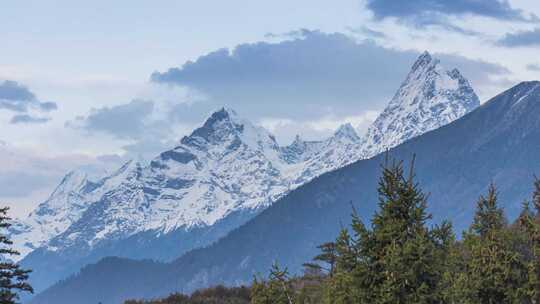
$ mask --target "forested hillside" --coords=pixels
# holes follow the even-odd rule
[[[513,223],[509,222],[499,202],[496,186],[492,183],[486,193],[478,197],[473,221],[463,233],[462,239],[457,241],[450,222],[446,221],[438,225],[429,225],[431,215],[427,211],[429,199],[416,182],[413,171],[405,172],[401,163],[392,162],[385,167],[378,186],[379,206],[368,225],[363,224],[355,209],[351,209],[352,223],[350,227],[343,227],[335,240],[320,245],[320,253],[310,262],[304,263],[305,270],[303,276],[292,276],[275,261],[267,277],[255,276],[250,289],[244,287],[228,289],[222,286],[195,292],[190,296],[175,294],[161,300],[141,301],[126,301],[125,304],[251,303],[256,304],[338,304],[361,303],[537,303],[540,297],[540,179],[533,180],[531,199],[523,202],[521,213]]]

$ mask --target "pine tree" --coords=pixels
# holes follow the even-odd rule
[[[267,288],[266,284],[262,279],[258,279],[257,276],[255,276],[251,286],[251,303],[254,304],[271,304],[273,303],[269,293],[267,292]]]
[[[520,225],[525,231],[531,256],[528,265],[528,280],[526,288],[528,296],[531,300],[531,303],[540,303],[540,225],[538,217],[540,213],[540,182],[536,177],[534,183],[533,201],[534,211],[530,209],[529,203],[524,204],[523,209],[518,220]]]
[[[533,204],[538,216],[540,209],[540,180],[535,176],[534,185],[533,200]]]
[[[433,229],[427,229],[426,224],[430,217],[426,210],[427,206],[426,197],[414,181],[413,164],[408,177],[405,177],[402,163],[394,163],[390,166],[383,168],[382,176],[379,183],[379,209],[372,219],[372,229],[368,230],[362,223],[357,214],[353,212],[352,230],[355,236],[350,236],[347,230],[342,230],[336,242],[337,254],[335,277],[329,279],[326,285],[326,303],[439,303],[442,298],[441,284],[446,248],[451,230],[447,225]]]
[[[464,248],[466,252],[465,270],[461,275],[461,285],[453,288],[463,288],[463,303],[522,303],[526,298],[526,294],[523,288],[526,284],[527,274],[527,269],[520,255],[511,244],[511,237],[503,211],[498,205],[498,200],[495,186],[491,184],[488,190],[488,194],[479,198],[473,223],[464,237]]]
[[[497,206],[497,194],[495,185],[492,183],[489,187],[487,196],[481,196],[477,203],[477,207],[473,223],[471,227],[471,230],[482,238],[486,237],[490,234],[500,231],[507,225],[503,210]]]
[[[373,229],[369,257],[372,262],[370,271],[376,278],[371,289],[375,291],[376,303],[437,303],[442,295],[438,293],[441,271],[438,259],[439,232],[427,228],[426,223],[431,217],[427,212],[427,201],[425,196],[414,181],[413,161],[408,178],[404,176],[403,165],[399,163],[383,170],[383,177],[379,184],[380,208],[372,220]]]
[[[252,304],[293,304],[294,298],[294,291],[291,285],[287,268],[282,270],[277,263],[274,263],[271,268],[267,281],[255,279],[252,285]]]
[[[14,304],[19,298],[18,292],[33,292],[33,290],[29,283],[27,282],[30,271],[21,269],[20,265],[12,262],[10,258],[12,256],[20,254],[11,248],[12,242],[4,232],[0,236],[0,254],[1,258],[0,265],[0,304]],[[9,208],[5,207],[0,209],[0,228],[6,230],[12,225],[8,222],[11,220],[7,215]]]
[[[327,303],[341,304],[354,303],[358,302],[355,285],[354,276],[352,272],[357,267],[356,258],[356,254],[353,245],[353,241],[347,229],[342,229],[335,243],[335,271],[329,278],[324,288],[324,302]]]
[[[304,263],[303,266],[315,272],[319,271],[323,271],[327,272],[330,277],[333,275],[337,258],[336,253],[336,244],[333,242],[328,242],[322,244],[316,247],[322,252],[314,257],[312,263]],[[322,266],[320,263],[326,264]]]

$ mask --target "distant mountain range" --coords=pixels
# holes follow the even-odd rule
[[[436,59],[425,53],[413,65],[411,71],[388,106],[370,128],[366,136],[360,139],[352,125],[342,125],[331,138],[321,141],[305,141],[298,137],[290,146],[281,147],[269,132],[238,116],[234,110],[224,108],[212,114],[203,125],[181,140],[178,146],[162,153],[147,165],[131,161],[127,163],[111,175],[94,182],[78,171],[69,173],[49,198],[26,218],[18,221],[12,230],[12,238],[24,257],[21,264],[34,270],[32,282],[38,291],[76,272],[85,265],[109,256],[170,261],[191,250],[209,245],[248,221],[296,188],[327,172],[341,168],[358,160],[368,158],[426,132],[443,126],[475,109],[479,105],[479,101],[469,83],[456,69],[446,71]]]
[[[37,296],[32,303],[40,304],[45,303],[118,303],[127,298],[145,298],[162,296],[174,291],[190,292],[197,288],[218,284],[236,285],[250,282],[255,273],[265,273],[275,260],[296,274],[301,270],[301,265],[317,253],[316,245],[335,238],[341,226],[349,224],[353,204],[365,222],[376,210],[378,199],[376,189],[381,166],[387,156],[379,155],[373,158],[359,161],[316,178],[286,195],[251,220],[208,247],[194,250],[169,263],[163,263],[115,258],[108,258],[84,268],[81,273],[56,285]],[[416,153],[415,169],[421,186],[429,195],[428,207],[436,222],[446,218],[452,221],[458,233],[471,223],[477,198],[493,182],[499,187],[500,201],[511,218],[518,216],[522,201],[531,197],[533,175],[540,172],[540,81],[522,83],[500,94],[465,116],[447,125],[408,141],[389,151],[389,157],[407,162]]]

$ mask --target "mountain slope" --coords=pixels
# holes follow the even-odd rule
[[[12,231],[14,240],[19,247],[30,253],[21,261],[22,265],[33,270],[32,283],[38,291],[78,270],[86,264],[94,262],[106,256],[121,256],[135,258],[150,258],[165,261],[172,259],[191,249],[207,245],[244,223],[286,193],[322,173],[342,166],[345,152],[350,151],[350,146],[358,146],[360,140],[349,125],[345,135],[340,128],[333,137],[324,141],[313,143],[313,150],[300,152],[296,160],[286,160],[292,149],[279,147],[273,136],[266,131],[237,116],[233,110],[221,109],[210,116],[203,126],[193,131],[191,135],[183,138],[178,146],[162,153],[146,166],[139,163],[129,162],[114,174],[96,182],[89,181],[83,174],[69,174],[52,196],[25,220],[18,223]],[[335,156],[322,165],[313,160],[323,154]]]
[[[208,245],[244,223],[287,193],[326,172],[331,171],[400,143],[431,129],[439,127],[461,116],[478,104],[478,99],[467,81],[456,70],[446,71],[436,59],[425,53],[413,65],[411,71],[390,104],[368,133],[367,140],[362,140],[350,124],[343,125],[328,140],[307,142],[298,138],[289,146],[281,148],[269,132],[239,117],[232,109],[222,109],[212,114],[204,124],[182,139],[177,147],[162,153],[147,165],[129,162],[114,174],[94,183],[83,177],[59,187],[62,191],[56,193],[13,230],[13,237],[18,248],[28,254],[22,261],[23,265],[34,270],[32,278],[34,287],[39,290],[93,262],[107,256],[156,259],[162,261],[169,261],[194,248]],[[377,126],[392,126],[393,132],[383,129]],[[372,136],[377,130],[386,133],[382,136]]]
[[[46,201],[42,203],[24,219],[16,221],[10,230],[12,239],[16,248],[20,252],[23,257],[34,250],[48,244],[53,238],[65,232],[73,224],[79,220],[92,203],[102,195],[115,187],[119,180],[125,178],[126,173],[131,170],[132,162],[129,162],[111,175],[104,178],[96,182],[90,181],[85,173],[77,171],[73,171],[67,174]],[[53,251],[58,248],[50,247]]]
[[[384,157],[380,155],[372,159],[362,160],[335,171],[323,175],[291,192],[250,221],[209,247],[192,251],[171,263],[149,266],[144,275],[132,275],[135,269],[148,266],[147,262],[118,261],[115,265],[131,263],[129,267],[103,268],[103,262],[89,266],[72,279],[57,284],[37,297],[32,303],[94,303],[99,302],[118,303],[127,297],[151,297],[164,295],[172,291],[188,292],[200,287],[221,283],[232,285],[250,281],[254,273],[266,271],[275,259],[295,272],[300,271],[300,265],[316,254],[316,245],[334,238],[342,224],[349,223],[352,202],[364,220],[368,220],[377,205],[377,180]],[[451,218],[458,232],[470,224],[476,200],[492,180],[498,185],[501,199],[507,213],[512,217],[517,216],[522,201],[530,195],[533,174],[540,172],[540,86],[540,82],[524,82],[497,96],[466,116],[446,126],[412,139],[390,151],[392,158],[410,160],[413,154],[417,154],[416,171],[423,189],[430,194],[429,209],[434,215],[434,221]],[[142,286],[142,282],[148,281],[151,273],[153,283],[147,288],[130,289],[129,286]],[[76,287],[80,285],[95,287],[80,292]],[[117,278],[113,281],[106,279],[110,273]],[[100,268],[99,277],[94,273]],[[95,288],[101,293],[95,294]]]

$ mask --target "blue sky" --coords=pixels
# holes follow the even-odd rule
[[[395,0],[277,1],[88,1],[11,1],[0,4],[0,127],[0,200],[13,206],[17,214],[26,212],[45,198],[68,170],[81,167],[92,172],[114,167],[127,158],[149,158],[170,146],[204,120],[211,111],[222,106],[234,107],[240,114],[270,129],[284,145],[298,133],[306,139],[324,138],[343,122],[351,122],[362,132],[389,100],[417,55],[424,50],[432,51],[447,67],[458,67],[469,80],[483,101],[520,81],[540,78],[540,60],[537,54],[540,46],[540,2],[529,0],[411,0],[397,5]]]

